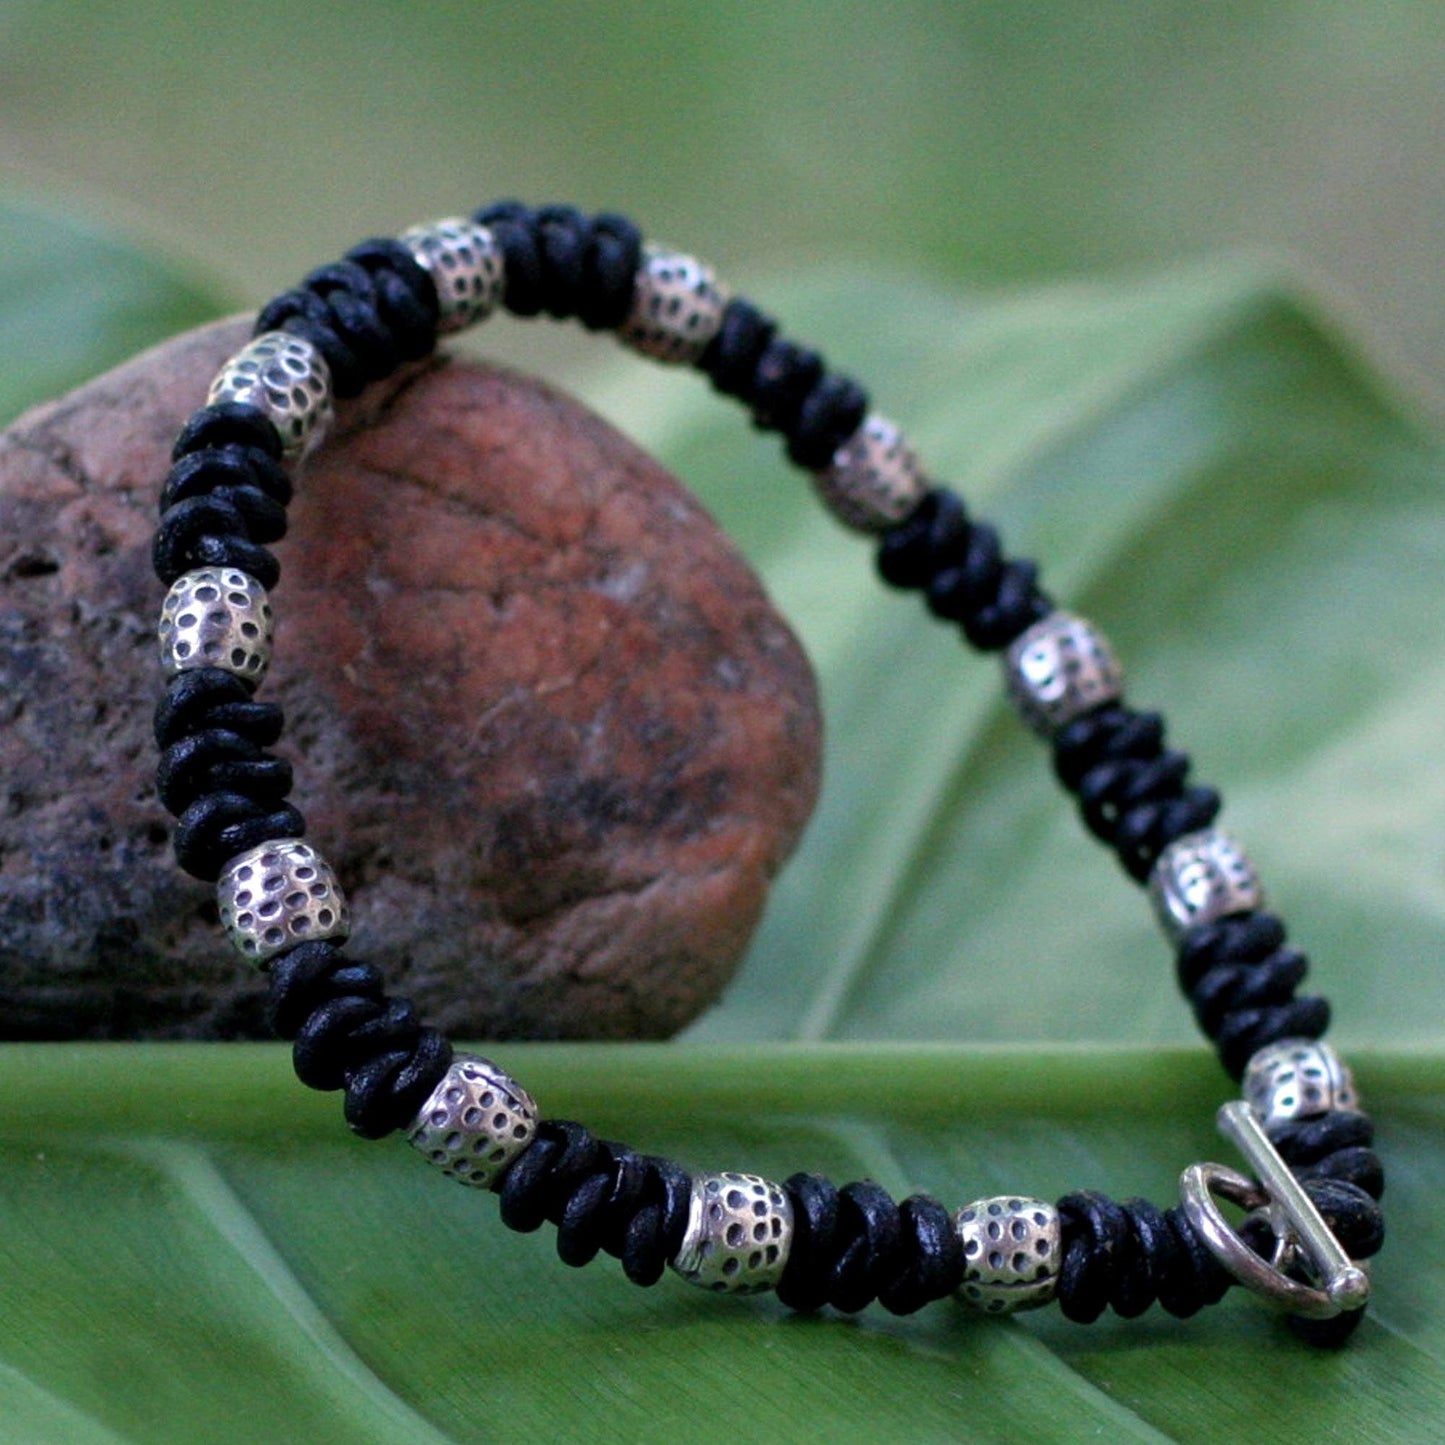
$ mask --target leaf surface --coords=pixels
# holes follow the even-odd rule
[[[1236,1297],[1185,1325],[1164,1317],[1072,1327],[1051,1311],[988,1322],[946,1302],[900,1320],[875,1309],[853,1319],[791,1317],[773,1300],[717,1300],[668,1277],[650,1293],[629,1286],[612,1260],[572,1273],[553,1257],[550,1234],[514,1237],[498,1224],[495,1201],[426,1170],[402,1143],[371,1147],[344,1135],[333,1103],[292,1085],[284,1049],[272,1046],[9,1046],[0,1052],[0,1407],[36,1441],[532,1441],[593,1439],[602,1420],[616,1439],[659,1440],[700,1428],[741,1438],[1035,1441],[1274,1439],[1298,1429],[1337,1439],[1426,1440],[1445,1405],[1440,1366],[1445,1325],[1434,1289],[1442,1246],[1428,1219],[1445,1177],[1439,1054],[1365,1056],[1359,1063],[1390,1139],[1392,1228],[1414,1247],[1386,1251],[1375,1270],[1376,1305],[1353,1347],[1336,1355],[1309,1354],[1248,1298]],[[954,1200],[1018,1190],[1050,1197],[1076,1186],[1143,1192],[1167,1204],[1183,1164],[1220,1152],[1207,1127],[1219,1080],[1198,1051],[792,1044],[720,1047],[507,1045],[494,1052],[555,1113],[707,1169],[740,1165],[782,1177],[803,1166]]]
[[[217,291],[179,263],[157,255],[106,229],[25,200],[0,199],[0,425],[6,424],[25,407],[61,393],[168,336],[219,315],[225,306]]]
[[[1061,606],[1089,615],[1116,644],[1135,704],[1164,712],[1172,739],[1226,798],[1222,822],[1242,836],[1297,944],[1315,958],[1314,982],[1334,1003],[1344,1045],[1440,1041],[1445,975],[1436,965],[1445,908],[1445,772],[1429,765],[1445,748],[1445,512],[1441,445],[1379,387],[1325,320],[1275,276],[1217,265],[1107,287],[1072,287],[979,301],[928,292],[824,283],[778,307],[794,334],[825,344],[831,361],[870,382],[876,407],[903,422],[934,470],[1001,529],[1011,551],[1041,559],[1043,583]],[[743,976],[696,1036],[1189,1041],[1196,1036],[1135,886],[1092,840],[1050,776],[1048,753],[1010,715],[996,661],[971,654],[911,596],[887,595],[872,572],[869,546],[833,525],[760,439],[747,461],[713,399],[671,387],[633,425],[690,479],[752,555],[819,669],[828,734],[823,801],[800,855],[782,879]]]

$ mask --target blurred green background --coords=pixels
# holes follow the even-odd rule
[[[315,0],[307,5],[11,0],[0,6],[0,167],[13,185],[148,238],[221,283],[234,300],[254,305],[353,238],[508,194],[629,210],[654,233],[707,255],[739,286],[833,262],[983,286],[1154,266],[1227,248],[1267,248],[1328,289],[1395,371],[1431,391],[1445,361],[1445,305],[1437,277],[1444,248],[1445,8],[1434,0],[942,0],[597,4],[548,0]],[[566,341],[542,340],[548,365],[589,365]]]

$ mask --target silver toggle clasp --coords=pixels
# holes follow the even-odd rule
[[[1222,1106],[1216,1119],[1222,1133],[1238,1146],[1259,1182],[1222,1165],[1207,1163],[1191,1165],[1181,1176],[1182,1205],[1190,1221],[1222,1266],[1240,1283],[1290,1313],[1319,1320],[1364,1307],[1371,1288],[1366,1270],[1351,1260],[1288,1165],[1273,1146],[1253,1109],[1244,1101],[1232,1101]],[[1224,1218],[1215,1195],[1262,1215],[1269,1223],[1277,1241],[1270,1260],[1255,1253]],[[1288,1271],[1304,1271],[1315,1283],[1304,1283],[1289,1276]]]

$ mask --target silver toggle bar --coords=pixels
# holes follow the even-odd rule
[[[1371,1288],[1366,1270],[1350,1259],[1289,1166],[1273,1146],[1253,1109],[1244,1101],[1231,1101],[1220,1108],[1217,1121],[1222,1133],[1236,1144],[1260,1182],[1218,1164],[1192,1164],[1181,1176],[1181,1198],[1187,1216],[1222,1266],[1240,1283],[1293,1314],[1314,1318],[1327,1318],[1364,1307]],[[1215,1200],[1216,1194],[1248,1209],[1263,1211],[1278,1241],[1271,1261],[1255,1253],[1228,1223]],[[1306,1261],[1314,1285],[1290,1278],[1284,1270]]]

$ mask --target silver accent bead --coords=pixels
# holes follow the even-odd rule
[[[635,350],[660,361],[691,364],[698,359],[719,330],[728,297],[717,284],[712,269],[688,255],[648,245],[636,278],[630,315],[618,330],[621,340]]]
[[[540,1112],[532,1098],[521,1086],[485,1058],[458,1053],[445,1076],[417,1114],[408,1140],[448,1176],[471,1187],[488,1188],[533,1141]]]
[[[1123,694],[1123,673],[1105,636],[1087,619],[1057,610],[1030,627],[1011,644],[1003,658],[1008,691],[1023,720],[1037,734],[1048,740],[1074,720],[1100,706],[1118,700]]]
[[[300,943],[328,939],[344,940],[350,932],[349,907],[331,868],[318,852],[300,839],[271,840],[234,857],[226,866],[217,882],[217,897],[221,922],[236,949],[246,958],[261,965],[284,950]]]
[[[907,517],[923,499],[928,486],[917,457],[901,431],[891,420],[870,413],[855,433],[837,449],[828,468],[814,474],[814,483],[822,501],[844,525],[867,532],[881,532]]]
[[[786,1266],[793,1233],[793,1206],[782,1187],[758,1175],[728,1172],[693,1177],[687,1230],[671,1267],[689,1282],[717,1292],[749,1294],[775,1288]]]
[[[438,332],[452,332],[487,319],[501,302],[504,289],[504,255],[491,230],[467,219],[452,217],[410,228],[398,239],[410,249],[417,263],[433,276],[439,304]]]
[[[983,1312],[997,1315],[1046,1305],[1055,1295],[1062,1264],[1061,1230],[1057,1209],[1044,1201],[1016,1196],[998,1196],[975,1201],[956,1212],[954,1223],[964,1252],[964,1279],[957,1292],[960,1299]]]
[[[205,567],[187,572],[173,582],[163,603],[158,630],[160,660],[167,679],[192,668],[213,667],[231,672],[253,684],[259,684],[268,669],[272,653],[273,613],[264,587],[252,576],[233,567]]]
[[[1351,1072],[1330,1045],[1310,1039],[1298,1038],[1278,1041],[1257,1051],[1250,1059],[1244,1075],[1243,1096],[1267,1130],[1281,1123],[1334,1111],[1360,1113],[1360,1104]]]
[[[1261,908],[1265,896],[1252,863],[1238,842],[1219,829],[1211,828],[1183,836],[1160,853],[1148,880],[1149,891],[1160,923],[1169,939],[1176,943],[1190,929],[1235,914]]]
[[[333,417],[331,377],[323,356],[309,341],[282,331],[270,331],[256,337],[226,362],[211,384],[206,403],[237,402],[257,407],[272,421],[280,435],[286,460],[294,464],[321,442]]]

